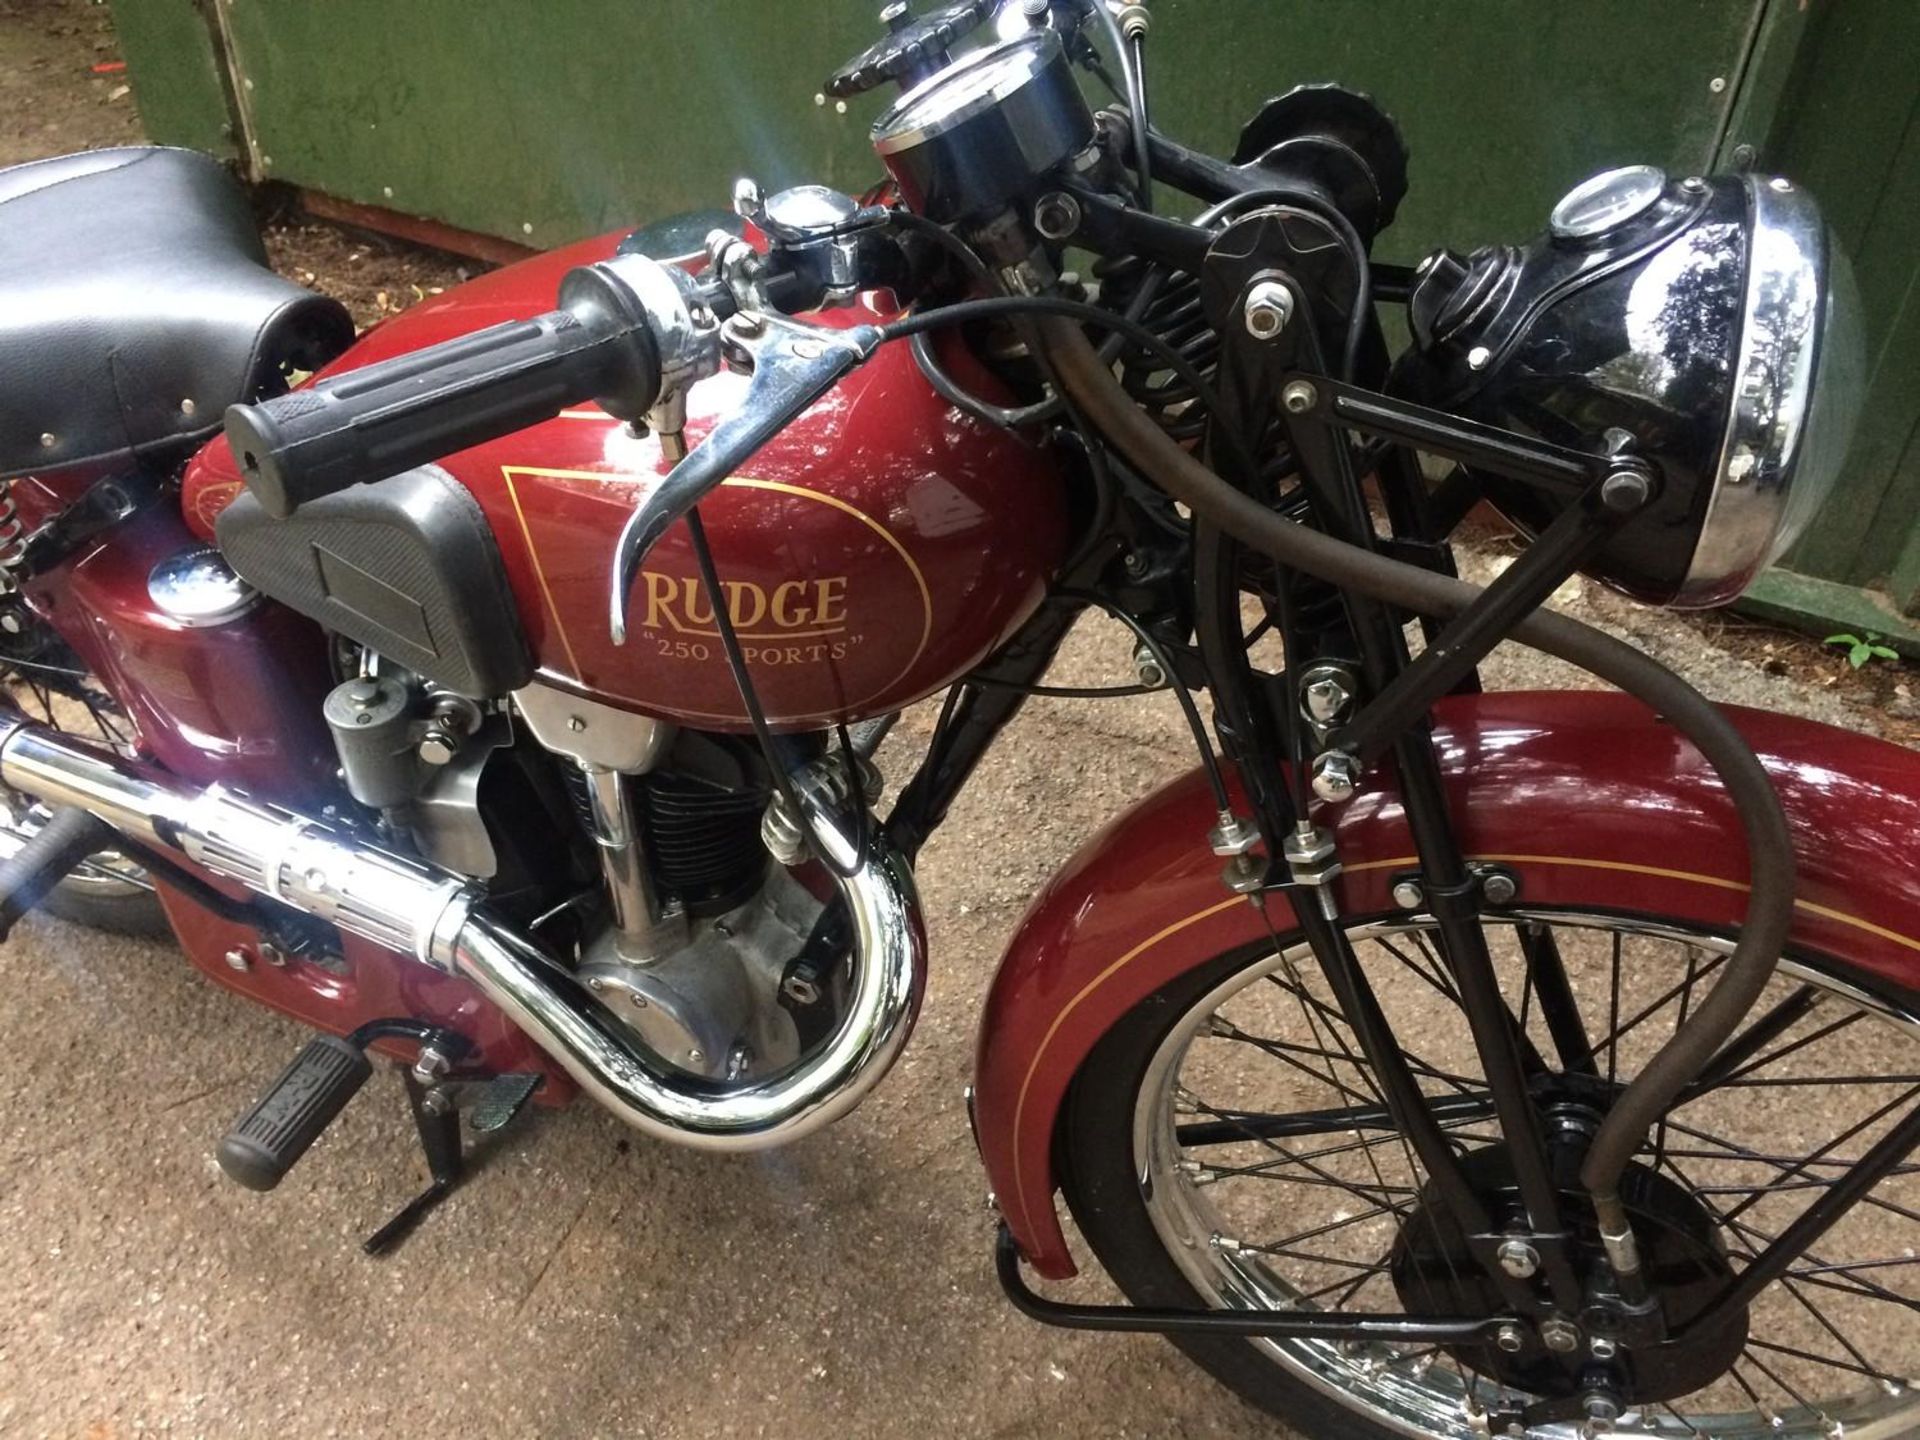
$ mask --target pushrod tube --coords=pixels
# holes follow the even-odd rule
[[[1698,748],[1732,795],[1748,843],[1751,887],[1746,923],[1718,984],[1615,1102],[1586,1156],[1581,1175],[1609,1232],[1627,1231],[1618,1182],[1647,1131],[1739,1025],[1772,977],[1790,930],[1795,884],[1792,843],[1784,812],[1763,766],[1739,734],[1708,700],[1652,658],[1576,621],[1543,610],[1516,623],[1513,638],[1577,665],[1654,707]],[[1136,407],[1099,358],[1077,324],[1048,313],[1035,326],[1060,382],[1107,441],[1162,489],[1257,552],[1336,585],[1354,589],[1415,613],[1456,616],[1480,595],[1479,587],[1348,545],[1285,519],[1220,479],[1182,448]],[[1629,1241],[1613,1250],[1616,1265],[1636,1263]]]

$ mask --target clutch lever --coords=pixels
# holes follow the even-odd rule
[[[722,329],[722,351],[730,368],[750,370],[750,383],[739,406],[715,424],[702,443],[686,454],[637,507],[622,530],[616,549],[610,611],[610,634],[616,646],[625,644],[628,597],[642,562],[663,534],[793,420],[872,354],[884,338],[880,328],[869,325],[830,329],[804,325],[778,314],[744,311],[731,318]]]

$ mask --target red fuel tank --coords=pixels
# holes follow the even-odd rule
[[[733,620],[768,717],[790,731],[890,712],[938,689],[979,662],[1033,612],[1070,538],[1064,488],[1057,468],[1030,444],[952,408],[929,388],[903,343],[885,347],[702,503],[701,511]],[[542,677],[559,686],[702,729],[745,729],[747,721],[681,524],[670,530],[650,557],[630,596],[628,643],[614,646],[607,621],[615,539],[633,507],[670,468],[655,437],[642,438],[590,407],[447,458],[443,466],[476,496],[492,525]],[[550,310],[565,270],[611,253],[619,237],[610,235],[527,260],[424,303],[366,333],[328,372],[347,370],[501,322]],[[190,525],[210,538],[214,518],[240,487],[228,446],[217,439],[190,466],[182,498]],[[691,445],[740,400],[747,380],[723,373],[693,388],[686,437]],[[957,346],[946,355],[957,378],[992,396],[994,382]],[[859,307],[823,313],[820,322],[847,324],[886,318]]]

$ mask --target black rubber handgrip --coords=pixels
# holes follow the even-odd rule
[[[245,483],[270,515],[283,519],[306,501],[386,477],[551,418],[567,407],[595,399],[623,418],[635,418],[655,401],[660,384],[660,360],[647,309],[608,263],[579,267],[562,281],[560,309],[529,320],[509,322],[325,379],[271,401],[230,407],[226,415],[227,435]]]
[[[110,825],[81,808],[61,808],[0,867],[0,939],[4,939],[18,920],[40,903],[52,889],[90,855],[112,846],[116,833]]]
[[[257,1191],[272,1190],[360,1089],[373,1070],[364,1050],[345,1038],[319,1035],[310,1041],[281,1076],[218,1144],[217,1159],[223,1171],[238,1183]]]

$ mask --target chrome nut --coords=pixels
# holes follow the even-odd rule
[[[1306,718],[1318,725],[1331,725],[1341,718],[1354,697],[1354,689],[1350,678],[1344,670],[1331,666],[1313,666],[1302,678],[1301,705]]]
[[[1042,197],[1036,204],[1033,216],[1034,227],[1041,236],[1051,241],[1063,241],[1071,237],[1079,228],[1082,217],[1081,207],[1074,197],[1064,192],[1052,192]]]
[[[1520,1240],[1509,1240],[1498,1247],[1497,1258],[1503,1271],[1510,1276],[1519,1279],[1527,1279],[1538,1273],[1540,1261],[1539,1253],[1530,1245]]]
[[[1261,839],[1258,826],[1247,819],[1222,810],[1215,826],[1209,832],[1208,839],[1213,853],[1222,856],[1239,856],[1251,850]]]
[[[1516,879],[1505,871],[1489,871],[1484,877],[1481,886],[1483,896],[1488,903],[1495,905],[1507,905],[1517,897],[1518,887]]]
[[[1338,803],[1350,799],[1357,790],[1360,771],[1354,756],[1341,751],[1332,751],[1321,754],[1313,763],[1312,790],[1321,800]]]
[[[1542,1324],[1540,1328],[1541,1337],[1547,1348],[1557,1354],[1571,1354],[1579,1346],[1580,1336],[1578,1329],[1571,1323],[1562,1319],[1551,1319]]]
[[[1133,658],[1140,685],[1156,689],[1164,687],[1169,679],[1153,647],[1143,643],[1136,648]]]
[[[423,735],[417,748],[417,754],[423,762],[436,766],[444,766],[457,756],[461,745],[461,737],[436,724],[429,727]]]
[[[1276,281],[1260,281],[1250,288],[1244,307],[1244,322],[1248,333],[1258,340],[1265,341],[1273,339],[1284,330],[1293,313],[1293,296],[1285,285]]]

